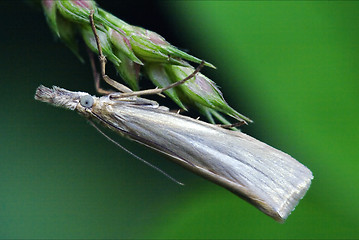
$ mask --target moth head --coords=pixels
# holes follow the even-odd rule
[[[42,85],[41,85],[36,89],[35,99],[57,106],[65,108],[72,110],[80,110],[81,108],[86,109],[91,108],[94,103],[94,98],[87,93],[83,92],[75,92],[64,89],[59,87],[53,86],[52,88],[48,88]]]

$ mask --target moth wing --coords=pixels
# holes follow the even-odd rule
[[[309,169],[287,154],[241,132],[227,130],[220,127],[177,114],[152,108],[137,106],[123,106],[116,110],[113,116],[118,123],[118,128],[130,138],[168,156],[177,163],[197,174],[227,189],[248,201],[268,215],[281,222],[285,220],[309,188],[313,176]]]

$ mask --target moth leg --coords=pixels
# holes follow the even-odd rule
[[[100,87],[100,75],[97,71],[95,63],[94,56],[90,49],[88,47],[87,50],[91,66],[93,75],[96,92],[102,95],[108,95],[112,93],[114,92],[110,90],[106,90]]]
[[[121,97],[125,97],[134,96],[145,95],[160,94],[165,91],[174,87],[178,86],[195,77],[195,76],[203,67],[205,63],[206,62],[202,60],[200,64],[190,75],[185,78],[181,80],[171,84],[166,87],[162,88],[149,89],[147,90],[136,91],[128,93],[124,93],[118,96]]]
[[[107,76],[105,71],[106,67],[106,63],[107,61],[105,56],[103,55],[101,46],[99,38],[97,34],[96,28],[94,22],[93,16],[94,12],[92,9],[89,17],[92,30],[94,34],[98,50],[99,56],[100,66],[101,72],[101,76],[104,80],[108,84],[121,92],[125,93],[129,93],[133,92],[131,89],[122,84],[121,84]],[[97,80],[95,76],[95,83],[96,90],[102,89],[99,86],[99,80],[98,78]],[[109,92],[105,90],[104,90],[107,94]],[[101,91],[104,89],[100,90]]]

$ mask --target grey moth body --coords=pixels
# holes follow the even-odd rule
[[[58,87],[48,88],[40,85],[36,92],[35,99],[55,105],[75,110],[87,118],[96,120],[120,134],[156,150],[168,156],[174,161],[193,172],[227,189],[251,203],[263,212],[282,223],[289,215],[310,187],[313,176],[310,170],[289,155],[239,131],[233,131],[211,124],[175,113],[170,112],[167,108],[160,106],[154,101],[136,97],[122,98],[120,92],[101,97],[91,97],[86,93],[69,91]]]

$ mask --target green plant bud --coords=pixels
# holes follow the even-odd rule
[[[169,44],[163,37],[158,34],[154,32],[149,30],[145,30],[144,35],[153,43],[162,47],[169,46],[170,46],[170,42]]]
[[[135,34],[135,33],[130,36],[130,42],[133,50],[139,58],[149,62],[159,62],[168,63],[170,58],[169,57],[169,56],[164,53],[160,52],[161,48],[142,36],[143,35]]]
[[[56,6],[56,0],[44,0],[41,2],[49,26],[52,30],[57,38],[60,38],[71,51],[78,57],[81,62],[84,62],[83,58],[80,55],[78,45],[77,36],[77,30],[75,25],[66,19],[60,14],[59,15]]]
[[[145,67],[144,67],[146,74],[151,81],[157,86],[163,88],[161,87],[166,87],[172,83],[170,77],[169,77],[163,64],[151,63],[145,64]],[[187,111],[186,107],[183,104],[174,88],[173,88],[166,90],[164,93],[174,101],[178,106]]]
[[[156,33],[142,28],[140,27],[132,26],[132,31],[129,36],[130,42],[134,52],[135,52],[138,57],[146,61],[153,62],[169,63],[170,64],[184,66],[190,66],[187,62],[182,60],[182,59],[199,63],[202,61],[197,58],[183,52],[168,43],[163,37]],[[214,67],[211,63],[205,63],[206,66]]]
[[[57,37],[60,37],[58,30],[58,28],[56,18],[57,13],[56,6],[56,1],[54,0],[43,0],[41,2],[44,13],[46,17],[47,22],[51,30],[55,33]]]
[[[89,21],[89,17],[91,9],[96,11],[96,3],[92,0],[55,0],[57,8],[61,14],[63,16],[71,21],[75,22],[84,23],[88,23]]]
[[[124,81],[129,85],[132,90],[139,90],[138,82],[140,74],[140,70],[141,66],[127,57],[124,53],[116,49],[115,48],[114,52],[119,59],[121,60],[121,64],[117,66],[116,65],[116,69]]]
[[[80,54],[78,43],[78,30],[76,26],[60,15],[58,15],[57,18],[57,24],[60,38],[71,51],[77,56],[79,60],[83,63],[84,61]]]
[[[143,65],[142,61],[136,57],[135,53],[132,50],[132,48],[129,40],[126,36],[124,32],[120,29],[119,28],[115,30],[111,28],[109,28],[108,31],[108,33],[110,40],[114,47],[115,48],[117,49],[129,58],[129,59],[138,64]],[[120,34],[120,32],[123,32],[123,34]]]
[[[186,97],[192,104],[196,103],[195,105],[202,111],[208,111],[205,109],[201,109],[201,105],[224,113],[240,121],[246,121],[251,122],[251,120],[236,111],[228,105],[224,99],[222,94],[216,86],[214,82],[204,75],[199,72],[194,79],[189,80],[183,84],[178,86]],[[194,71],[194,67],[184,67],[172,65],[166,65],[166,70],[172,81],[173,82],[179,81],[183,79],[189,75]]]

